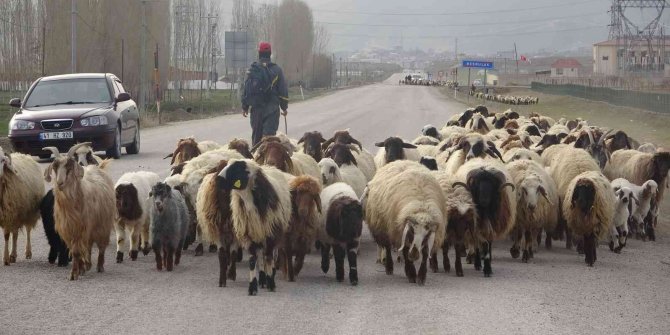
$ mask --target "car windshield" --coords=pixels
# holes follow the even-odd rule
[[[97,103],[106,103],[111,102],[111,98],[105,78],[81,78],[77,79],[51,80],[39,82],[32,91],[25,104],[26,108],[35,107],[74,104]]]

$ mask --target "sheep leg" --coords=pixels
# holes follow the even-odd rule
[[[571,230],[567,227],[565,227],[565,235],[566,245],[566,249],[572,249],[573,243],[573,238]]]
[[[68,265],[69,261],[69,251],[64,241],[60,240],[60,237],[58,243],[57,241],[58,266],[60,267],[64,267]]]
[[[76,251],[73,251],[73,263],[69,278],[69,280],[77,280],[79,276],[81,270],[80,268],[82,265],[81,256],[80,252]]]
[[[284,275],[289,277],[288,278],[289,283],[290,282],[294,282],[295,280],[295,274],[293,264],[293,251],[291,247],[290,242],[287,241],[285,248],[284,247],[283,252],[284,260],[283,258]]]
[[[429,255],[428,251],[428,247],[427,246],[423,248],[422,253],[422,260],[419,269],[417,279],[417,283],[421,286],[425,285],[427,270],[427,266]]]
[[[12,263],[16,263],[17,257],[17,245],[18,233],[18,229],[16,230],[11,232],[12,238],[12,244],[11,251],[9,257],[9,262]]]
[[[25,255],[26,259],[31,259],[32,257],[31,237],[31,228],[28,226],[26,226],[26,238]]]
[[[149,241],[149,226],[148,224],[144,224],[141,231],[142,251],[143,255],[148,255],[151,250],[151,249]]]
[[[357,240],[353,242],[347,243],[347,251],[348,249],[347,255],[349,267],[349,274],[350,284],[355,286],[358,282],[357,264],[358,246],[359,244]]]
[[[390,245],[386,245],[388,246],[385,246],[385,264],[386,274],[388,275],[392,275],[393,273],[393,262]]]
[[[129,250],[131,260],[136,262],[138,255],[138,247],[140,243],[140,228],[136,226],[131,228],[130,235],[130,252]]]
[[[304,262],[305,257],[307,252],[301,246],[295,253],[295,262],[293,267],[295,276],[296,276],[300,273],[302,268],[303,268]]]
[[[101,273],[104,272],[104,262],[105,262],[104,258],[106,246],[107,245],[103,246],[98,245],[98,255],[97,268],[97,272]]]
[[[655,241],[655,230],[654,225],[650,222],[645,222],[646,227],[645,231],[646,235],[647,236],[649,241]]]
[[[236,261],[239,262],[241,262],[243,259],[243,249],[240,247],[238,247],[237,250],[237,257]]]
[[[264,265],[266,276],[267,289],[271,292],[274,292],[276,288],[275,277],[276,273],[276,269],[274,259],[274,252],[276,248],[275,244],[275,240],[271,238],[267,238],[264,250]]]
[[[326,243],[323,243],[321,249],[320,247],[321,255],[321,268],[323,272],[324,273],[328,273],[330,265],[330,251],[331,245]]]
[[[530,258],[530,251],[532,247],[531,233],[529,230],[525,230],[524,234],[522,262],[527,264]]]
[[[410,261],[409,256],[409,247],[405,247],[400,251],[404,259],[405,267],[405,273],[410,283],[416,283],[417,278],[416,269],[412,261]]]
[[[491,260],[492,256],[491,254],[492,248],[492,241],[486,241],[482,244],[483,256],[482,254],[483,262],[483,272],[485,276],[486,277],[490,277],[492,274]]]
[[[228,247],[228,253],[230,256],[228,264],[229,264],[228,274],[227,275],[228,279],[235,281],[236,279],[236,260],[240,251],[239,247],[238,249],[233,243],[232,247]]]
[[[520,253],[520,246],[519,246],[522,239],[522,233],[521,229],[518,227],[514,229],[513,240],[513,245],[510,249],[510,253],[513,258],[515,259],[519,257]]]
[[[202,241],[202,233],[200,228],[198,227],[196,230],[196,235],[195,242],[197,243],[196,245],[195,252],[195,256],[202,256],[204,253],[204,249]]]
[[[114,226],[116,234],[117,251],[116,260],[117,263],[122,263],[124,257],[123,253],[126,236],[125,227],[119,222],[115,222]],[[131,249],[132,247],[132,240],[131,242]]]
[[[219,248],[218,255],[220,268],[219,281],[219,287],[226,287],[226,271],[228,267],[228,263],[229,251],[223,246]]]
[[[162,271],[163,267],[162,250],[162,248],[160,242],[156,241],[152,242],[152,246],[155,256],[156,263],[156,267],[158,271]]]
[[[549,250],[552,249],[552,240],[551,235],[553,235],[553,234],[547,231],[546,233],[545,242],[545,249]],[[538,246],[539,248],[539,244],[538,242]]]
[[[462,248],[460,245],[456,244],[454,250],[455,248],[455,261],[456,275],[459,277],[463,277],[463,270],[461,260],[461,254]]]
[[[175,246],[170,243],[169,243],[166,248],[166,255],[167,253],[166,262],[166,269],[168,272],[172,271],[174,266],[174,262]]]
[[[594,262],[592,253],[591,240],[590,235],[584,235],[583,237],[583,241],[585,257],[585,262],[586,262],[588,266],[593,266]]]
[[[474,259],[474,267],[476,271],[480,271],[482,269],[481,256],[480,249],[478,246],[475,250],[475,253],[473,257]]]
[[[610,230],[610,237],[609,246],[610,250],[616,253],[620,253],[619,242],[619,238],[617,228],[613,225],[611,225]]]
[[[439,270],[438,268],[437,251],[433,251],[433,252],[429,257],[429,263],[431,270],[433,273],[437,273]]]
[[[10,265],[9,246],[9,241],[10,233],[7,231],[5,231],[4,234],[4,238],[5,242],[4,246],[3,261],[5,266],[9,266]]]
[[[258,291],[258,272],[257,263],[258,259],[257,254],[257,250],[256,246],[252,245],[248,250],[250,255],[249,262],[249,267],[250,271],[249,276],[249,282],[248,295],[252,296],[257,295]]]
[[[341,283],[344,279],[344,263],[345,251],[342,245],[336,244],[332,246],[333,248],[333,252],[335,261],[336,275],[336,280]]]
[[[451,268],[450,264],[450,261],[448,255],[449,246],[449,242],[445,241],[442,247],[443,262],[443,266],[445,270],[445,272],[449,273]]]

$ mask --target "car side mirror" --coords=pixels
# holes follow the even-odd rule
[[[123,92],[124,93],[119,93],[119,95],[117,96],[115,101],[118,103],[118,102],[122,102],[127,101],[131,99],[131,97],[129,93]]]
[[[12,98],[9,102],[9,104],[11,107],[20,108],[21,106],[21,100],[18,98]]]

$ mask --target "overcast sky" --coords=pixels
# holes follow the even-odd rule
[[[454,37],[458,37],[458,51],[476,54],[512,50],[515,41],[520,54],[541,49],[556,50],[567,50],[590,46],[594,43],[608,39],[609,10],[611,0],[440,0],[304,0],[312,7],[316,21],[325,24],[332,36],[330,47],[332,51],[352,51],[367,47],[390,47],[402,45],[406,49],[417,48],[454,51]],[[653,11],[629,10],[625,13],[634,22],[650,21]],[[666,9],[661,22],[670,30],[670,9]],[[225,1],[225,10],[230,11],[229,1]],[[277,2],[260,0],[255,2]]]

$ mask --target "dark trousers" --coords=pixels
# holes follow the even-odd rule
[[[261,140],[263,136],[270,135],[276,135],[279,124],[280,113],[278,106],[262,106],[264,107],[251,108],[250,119],[252,130],[252,146],[256,145]]]

